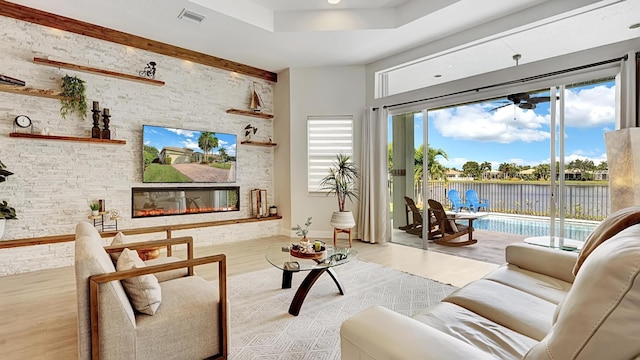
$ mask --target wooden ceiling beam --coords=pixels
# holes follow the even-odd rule
[[[277,82],[277,74],[272,72],[224,59],[153,40],[73,19],[2,0],[0,0],[0,15],[61,30],[107,41],[185,60],[234,72],[270,81]]]

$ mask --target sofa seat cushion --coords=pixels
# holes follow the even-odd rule
[[[380,306],[373,306],[362,311],[343,322],[340,330],[341,338],[341,359],[374,360],[414,360],[418,359],[441,360],[463,359],[484,360],[495,360],[495,358],[477,348],[414,319]]]
[[[539,341],[543,339],[552,326],[552,320],[556,305],[540,298],[509,286],[491,280],[479,279],[454,292],[441,301],[453,303],[465,308],[479,315],[524,335]]]
[[[555,304],[560,303],[570,289],[572,284],[568,282],[542,274],[526,270],[510,264],[506,264],[485,276],[484,279],[490,280],[515,288]]]
[[[157,354],[162,353],[164,359],[203,359],[219,353],[220,349],[219,337],[220,331],[219,311],[220,307],[217,283],[209,282],[200,277],[194,276],[188,276],[182,278],[161,282],[162,296],[162,302],[154,316],[136,314],[136,359],[157,359]]]
[[[503,326],[455,304],[442,302],[413,316],[414,319],[426,324],[485,352],[497,359],[520,359],[533,346],[539,342]]]
[[[181,269],[176,269],[162,272],[154,273],[159,282],[162,282],[183,277],[188,275],[188,268],[179,268]],[[174,262],[183,260],[179,258],[171,256],[172,257],[161,257],[154,259],[143,261],[147,266],[151,266]]]
[[[549,334],[527,354],[526,359],[545,360],[552,359],[609,360],[638,359],[640,352],[640,343],[637,339],[640,332],[640,321],[638,321],[638,312],[640,305],[640,225],[635,225],[623,230],[594,249],[581,266],[572,288],[567,295],[558,313],[557,321]]]

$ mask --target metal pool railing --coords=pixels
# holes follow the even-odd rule
[[[490,206],[490,211],[509,214],[519,214],[541,216],[550,216],[551,201],[550,197],[551,189],[551,184],[486,182],[472,181],[450,181],[446,183],[442,181],[429,181],[427,196],[441,202],[445,207],[449,207],[450,203],[447,197],[447,192],[451,189],[457,189],[463,197],[467,189],[475,189],[479,197],[488,199]],[[609,197],[609,185],[575,184],[565,184],[565,217],[571,219],[602,220],[610,214]],[[423,203],[421,184],[416,184],[414,191],[414,198],[419,203]],[[556,185],[556,195],[558,190]]]

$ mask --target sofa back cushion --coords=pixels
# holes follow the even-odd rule
[[[75,258],[75,267],[77,294],[78,322],[78,349],[79,359],[91,359],[91,351],[90,300],[89,289],[89,277],[93,275],[115,272],[115,268],[109,256],[103,247],[103,241],[96,229],[90,224],[86,222],[81,222],[76,227]],[[109,321],[117,319],[124,319],[131,324],[135,324],[135,319],[133,311],[122,286],[118,280],[100,286],[100,303],[101,309],[108,309],[112,313],[101,312],[101,316]]]
[[[589,360],[606,359],[610,360],[623,359],[630,359],[640,354],[640,344],[637,340],[640,329],[640,313],[637,308],[640,303],[640,224],[627,228],[599,245],[585,260],[560,308],[557,312],[557,321],[543,340],[529,351],[524,359],[580,359]]]

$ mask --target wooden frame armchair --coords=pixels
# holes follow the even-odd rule
[[[81,360],[90,359],[227,359],[228,319],[226,273],[226,257],[222,254],[193,259],[193,238],[185,237],[146,242],[127,243],[122,245],[103,247],[103,241],[90,223],[82,222],[76,227],[76,279],[78,302],[78,353]],[[125,248],[137,250],[160,246],[169,248],[181,244],[187,244],[187,261],[169,257],[165,263],[117,272],[108,253],[121,251]],[[159,274],[162,297],[160,305],[154,315],[141,314],[134,310],[120,281],[142,275]],[[194,266],[217,263],[218,280],[210,282],[194,274]]]
[[[420,211],[417,207],[413,199],[409,197],[405,196],[404,199],[407,207],[412,215],[412,223],[407,225],[403,230],[410,234],[422,236],[423,217]]]
[[[428,199],[429,210],[433,215],[437,224],[437,229],[429,232],[429,239],[434,241],[437,244],[445,246],[460,246],[469,245],[477,243],[477,239],[473,239],[473,228],[472,226],[473,218],[467,218],[463,220],[468,220],[468,226],[455,223],[456,217],[447,215],[441,203],[432,199]],[[468,235],[468,240],[464,241],[452,241],[464,235]]]

